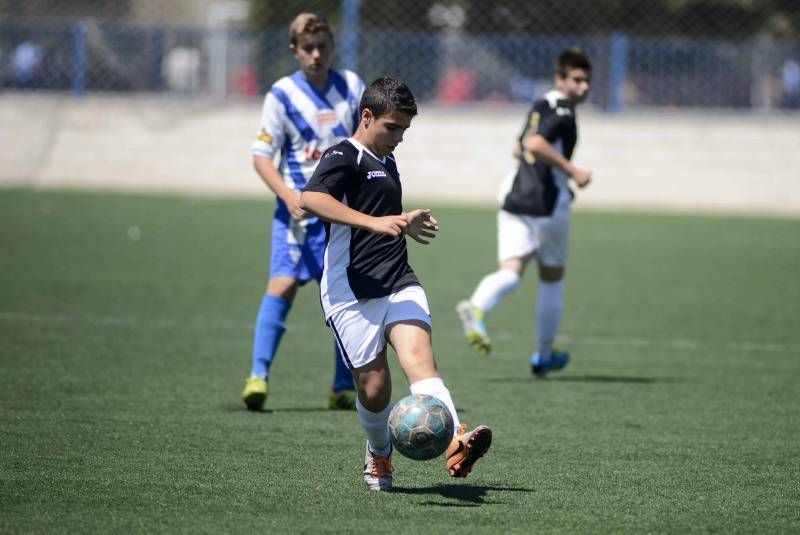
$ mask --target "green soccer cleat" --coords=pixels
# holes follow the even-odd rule
[[[348,389],[337,392],[332,391],[329,400],[329,409],[334,410],[355,410],[356,406],[356,394],[355,390],[349,389]]]
[[[464,333],[468,343],[479,353],[487,355],[491,352],[491,342],[486,329],[483,319],[483,312],[466,300],[457,303],[456,311],[463,325]]]
[[[268,393],[268,383],[264,378],[252,376],[246,379],[244,389],[242,393],[243,400],[248,410],[255,411],[261,411],[265,403]]]

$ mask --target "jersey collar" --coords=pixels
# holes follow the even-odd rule
[[[351,137],[346,140],[349,142],[359,150],[359,152],[365,152],[383,164],[387,163],[386,162],[386,157],[381,158],[376,155],[371,151],[359,142],[352,137]]]

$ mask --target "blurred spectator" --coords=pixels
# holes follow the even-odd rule
[[[239,69],[234,76],[234,84],[237,92],[242,95],[251,97],[258,95],[259,90],[258,79],[255,70],[250,66]]]
[[[41,80],[41,73],[43,57],[43,52],[41,47],[30,41],[22,41],[16,48],[12,54],[10,59],[13,81],[15,86],[19,88],[30,88],[39,87]]]
[[[171,49],[165,57],[162,68],[162,72],[169,88],[174,91],[187,92],[193,92],[198,90],[200,85],[200,70],[201,62],[200,51],[196,48],[179,46]]]
[[[783,108],[796,109],[800,108],[800,64],[795,60],[790,58],[785,61],[782,70]]]
[[[438,99],[441,103],[450,104],[455,104],[464,102],[474,100],[474,96],[476,81],[473,73],[465,69],[453,69],[445,74],[440,81],[438,91]]]

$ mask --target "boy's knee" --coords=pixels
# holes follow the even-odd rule
[[[379,412],[386,408],[390,401],[390,393],[386,393],[388,389],[370,385],[365,387],[359,386],[359,392],[358,394],[361,405],[372,412]]]
[[[269,279],[265,293],[268,295],[279,297],[287,301],[292,302],[296,295],[299,285],[298,280],[292,277],[286,276],[277,276]]]
[[[388,377],[380,373],[362,374],[357,381],[359,401],[364,407],[373,412],[379,412],[385,408],[390,401],[391,395],[391,389],[388,383]]]

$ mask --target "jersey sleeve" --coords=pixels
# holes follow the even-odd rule
[[[284,107],[270,90],[265,97],[263,105],[260,126],[256,139],[253,143],[251,151],[253,155],[259,155],[272,159],[278,153],[284,142],[286,133],[284,126],[286,120]]]
[[[356,75],[355,77],[356,79],[356,95],[359,100],[360,100],[366,87],[364,82],[361,78]]]
[[[327,193],[339,201],[343,200],[345,193],[355,182],[357,178],[357,170],[354,163],[350,159],[347,154],[343,153],[337,145],[329,149],[324,153],[304,191]]]
[[[568,129],[570,124],[574,122],[574,115],[570,113],[569,115],[561,115],[557,113],[557,107],[552,107],[546,100],[539,102],[533,110],[539,114],[537,130],[532,134],[538,134],[545,138],[548,142],[553,143],[564,135]]]

